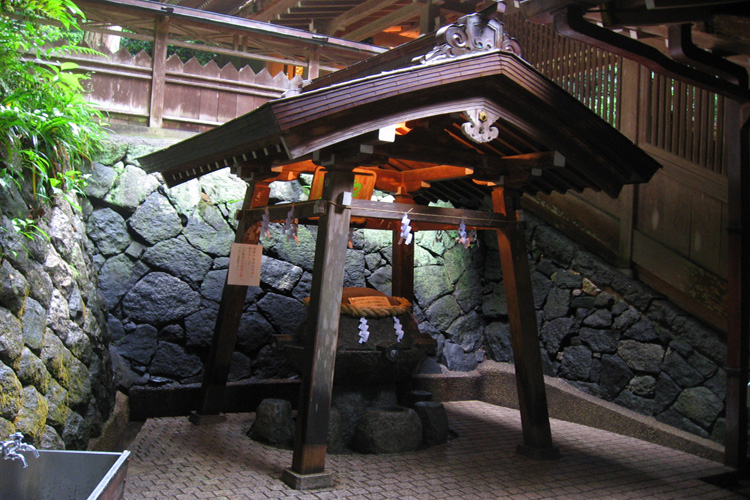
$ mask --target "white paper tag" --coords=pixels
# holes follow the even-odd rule
[[[229,285],[250,286],[260,286],[260,277],[263,245],[259,245],[238,243],[233,243],[231,248],[227,282]]]

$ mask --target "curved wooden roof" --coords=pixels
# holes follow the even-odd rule
[[[443,164],[471,168],[464,178],[432,182],[431,189],[421,189],[422,200],[473,198],[481,193],[476,184],[503,184],[530,193],[589,189],[602,190],[615,198],[624,184],[647,182],[660,165],[602,119],[510,51],[494,50],[405,67],[338,83],[266,103],[258,109],[217,128],[139,159],[148,172],[160,171],[170,186],[227,166],[234,166],[239,174],[262,173],[264,178],[317,156],[323,151],[338,155],[336,161],[355,162],[388,171],[412,171]],[[483,111],[495,120],[498,136],[487,143],[474,143],[461,132],[472,111]],[[377,130],[405,122],[408,133],[396,136],[394,142],[379,141]]]

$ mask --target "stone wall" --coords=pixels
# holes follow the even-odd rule
[[[115,391],[108,348],[109,338],[106,322],[106,312],[97,295],[97,276],[90,257],[89,243],[81,215],[64,197],[58,197],[53,207],[38,208],[38,203],[26,188],[22,193],[15,184],[0,187],[0,289],[0,440],[14,432],[21,431],[28,442],[45,449],[87,449],[91,440],[99,435],[115,404]],[[11,219],[26,219],[31,211],[44,212],[36,223],[50,238],[38,235],[32,240],[16,232]]]
[[[233,216],[245,194],[245,184],[222,170],[168,190],[157,175],[145,175],[134,159],[147,151],[141,146],[123,145],[95,168],[90,184],[87,226],[113,339],[113,359],[121,386],[200,382],[211,340],[236,222]],[[527,234],[545,372],[566,379],[581,389],[696,434],[722,440],[725,375],[721,368],[727,350],[719,337],[639,282],[629,279],[534,217],[529,215]],[[512,360],[501,270],[494,233],[481,234],[479,244],[467,249],[456,243],[456,231],[416,234],[414,312],[420,328],[438,340],[438,363],[427,363],[424,370],[473,370],[486,356],[498,361]],[[297,376],[283,356],[274,348],[273,335],[295,332],[307,312],[301,302],[310,292],[316,228],[299,226],[299,243],[283,238],[279,225],[271,225],[271,238],[264,238],[261,286],[249,288],[229,380],[281,378]],[[390,294],[392,240],[389,232],[356,229],[348,254],[344,286],[369,286]],[[302,182],[273,183],[270,203],[303,200],[306,186]],[[356,336],[358,331],[339,334]]]

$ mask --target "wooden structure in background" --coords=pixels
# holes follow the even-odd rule
[[[408,212],[416,230],[456,228],[463,220],[468,229],[496,229],[503,266],[523,430],[519,452],[539,458],[555,454],[550,432],[536,323],[519,200],[521,194],[591,188],[616,197],[625,185],[648,181],[660,166],[617,131],[510,51],[516,46],[508,42],[500,24],[475,14],[454,26],[465,33],[468,24],[479,22],[483,42],[466,48],[453,45],[454,37],[437,38],[435,47],[425,55],[422,41],[362,64],[346,73],[350,79],[331,86],[318,85],[296,96],[267,103],[255,111],[218,128],[140,159],[147,171],[160,171],[170,187],[227,165],[251,183],[241,228],[247,228],[267,211],[272,221],[285,218],[290,206],[262,207],[269,182],[290,180],[321,165],[327,172],[321,200],[294,204],[294,214],[301,220],[315,218],[318,229],[305,357],[292,468],[285,472],[285,481],[298,489],[324,484],[326,440],[337,336],[345,250],[351,220],[361,227],[396,230],[403,214]],[[227,302],[215,329],[211,361],[204,379],[205,398],[202,413],[216,412],[236,333],[236,312]],[[492,194],[494,213],[461,209],[443,209],[426,206],[429,201],[444,198],[446,191],[464,190],[477,197]],[[356,168],[373,171],[376,188],[394,193],[408,203],[386,204],[351,198]],[[409,267],[410,252],[394,244],[394,269]],[[387,139],[378,132],[404,122],[404,133]],[[226,284],[224,297],[245,292]],[[236,238],[253,238],[252,229]],[[408,294],[408,285],[402,282],[397,286]],[[387,66],[387,73],[372,71]]]

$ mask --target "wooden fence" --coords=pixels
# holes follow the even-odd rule
[[[92,73],[88,85],[90,92],[87,99],[109,114],[111,123],[124,122],[148,125],[153,122],[154,110],[160,110],[161,127],[198,131],[209,129],[253,110],[268,100],[278,98],[298,82],[289,80],[283,72],[273,76],[264,68],[256,74],[249,65],[238,70],[231,62],[220,68],[213,60],[203,66],[194,58],[184,63],[175,54],[166,60],[164,75],[164,89],[161,102],[154,102],[154,64],[150,55],[143,51],[133,56],[124,48],[115,53],[101,56],[83,55],[68,56],[63,60],[77,63],[82,71]]]
[[[717,95],[654,73],[634,62],[555,34],[551,26],[524,22],[519,13],[505,17],[506,29],[521,44],[524,59],[613,125],[661,163],[663,167],[648,184],[626,187],[617,200],[593,191],[527,198],[523,201],[528,208],[585,244],[625,272],[635,271],[639,278],[666,295],[674,302],[721,329],[726,329],[728,191],[724,145],[724,98]]]

